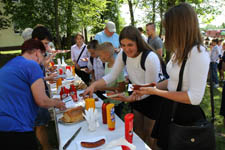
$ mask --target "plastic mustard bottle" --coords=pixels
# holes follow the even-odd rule
[[[60,78],[58,78],[56,84],[56,88],[58,89],[62,84],[62,79]]]
[[[111,103],[106,106],[107,119],[108,129],[111,131],[115,130],[115,117],[114,108],[114,104]]]
[[[85,101],[85,107],[87,111],[90,107],[91,108],[95,109],[95,99],[93,98],[86,98]]]
[[[72,75],[75,76],[75,66],[72,66]]]

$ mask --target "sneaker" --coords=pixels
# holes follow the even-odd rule
[[[215,84],[214,87],[214,88],[218,88],[219,86],[219,84]]]

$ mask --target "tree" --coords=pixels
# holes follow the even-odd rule
[[[65,36],[68,49],[71,45],[71,40],[72,34],[78,31],[81,31],[89,26],[92,26],[101,24],[100,17],[102,12],[106,9],[105,6],[106,0],[82,0],[84,1],[76,0],[47,0],[43,1],[39,0],[21,0],[17,3],[13,2],[10,0],[4,0],[4,5],[5,3],[4,9],[6,10],[6,14],[11,16],[10,18],[15,24],[17,29],[23,30],[28,27],[32,28],[37,24],[41,24],[45,25],[49,29],[50,29],[53,34],[57,46],[60,47],[60,37]]]
[[[56,47],[61,48],[60,36],[59,31],[59,24],[58,9],[58,0],[54,0],[54,4],[55,12],[54,10],[55,16],[54,14],[55,18],[55,24],[56,38]]]
[[[225,28],[225,23],[222,23],[222,28]]]
[[[9,19],[6,18],[3,14],[1,10],[0,11],[0,30],[5,29],[6,29],[10,26],[10,22]]]
[[[152,2],[152,12],[153,10],[152,22],[155,23],[156,10],[155,6],[156,8],[155,4],[156,6],[156,1],[154,0]]]
[[[163,4],[163,0],[160,0],[159,4],[160,10],[160,20],[161,18],[160,24],[160,28],[159,37],[163,36],[162,35],[162,26],[163,12],[163,7],[164,9]]]
[[[91,25],[92,26],[103,26],[102,21],[102,17],[101,19],[102,13],[106,10],[106,6],[107,2],[106,0],[88,0],[84,1],[76,2],[76,7],[75,11],[78,11],[79,13],[79,15],[77,17],[77,22],[82,29],[84,29],[85,33],[85,38],[86,42],[88,41],[87,36],[87,30],[86,28]]]
[[[131,24],[132,25],[134,26],[135,25],[134,16],[133,9],[133,5],[132,0],[128,0],[129,10],[130,12]]]

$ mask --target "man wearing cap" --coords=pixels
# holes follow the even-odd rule
[[[117,49],[119,48],[119,36],[116,32],[115,34],[116,30],[116,27],[114,23],[110,21],[109,20],[106,24],[106,25],[103,31],[100,32],[96,34],[95,38],[99,43],[100,44],[105,43],[103,42],[108,42],[112,43],[112,44],[116,50]]]

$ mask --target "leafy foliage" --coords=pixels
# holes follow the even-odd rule
[[[81,31],[88,26],[94,26],[101,25],[101,17],[102,13],[106,8],[106,0],[82,0],[84,1],[76,0],[67,0],[57,1],[58,6],[58,14],[55,13],[55,8],[54,4],[55,0],[44,0],[46,1],[38,0],[21,0],[17,3],[11,1],[13,0],[4,0],[4,5],[5,3],[4,9],[6,10],[6,14],[11,16],[10,19],[14,22],[17,29],[23,30],[28,27],[33,27],[38,24],[43,24],[48,28],[52,30],[53,35],[56,36],[56,29],[57,29],[55,21],[56,15],[58,15],[57,19],[58,19],[59,32],[61,36],[65,35],[67,38],[67,45],[69,46],[72,34],[76,32]]]
[[[0,31],[2,29],[6,29],[10,26],[10,22],[9,19],[6,18],[0,10]]]

